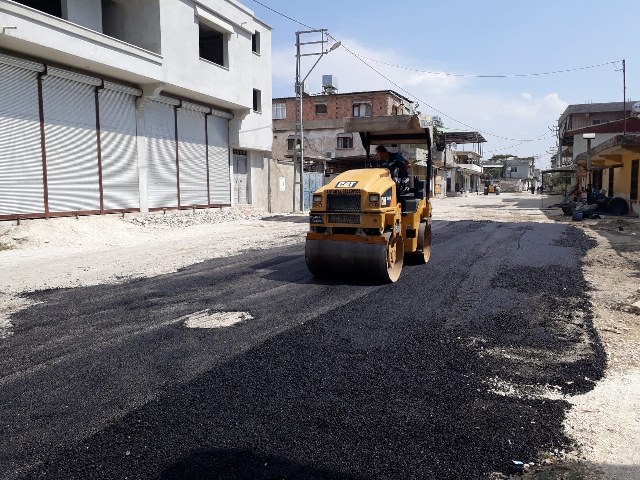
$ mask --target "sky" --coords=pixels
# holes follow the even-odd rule
[[[343,45],[327,55],[312,69],[316,57],[304,57],[302,63],[303,75],[310,71],[307,83],[310,93],[320,93],[322,74],[337,76],[339,92],[391,89],[416,102],[421,113],[440,116],[446,127],[480,131],[488,142],[483,145],[484,159],[496,154],[511,154],[523,157],[536,156],[536,167],[547,168],[556,144],[552,130],[566,107],[571,104],[623,101],[622,58],[626,61],[626,100],[640,100],[640,0],[536,0],[529,2],[517,0],[400,0],[384,2],[376,0],[259,0],[241,0],[263,21],[272,27],[273,97],[293,96],[295,77],[295,32],[322,28]],[[507,75],[507,78],[484,78],[479,76]],[[317,40],[312,34],[305,34],[305,41]]]

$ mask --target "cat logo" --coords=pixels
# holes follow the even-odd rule
[[[358,182],[356,181],[341,181],[336,184],[336,188],[352,188],[356,186]]]

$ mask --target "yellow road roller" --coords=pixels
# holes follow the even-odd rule
[[[382,117],[355,117],[345,119],[345,132],[359,133],[366,152],[366,168],[349,170],[339,175],[330,182],[313,193],[309,217],[310,229],[306,236],[305,253],[306,264],[311,273],[319,277],[355,277],[372,282],[395,282],[399,278],[405,259],[414,263],[423,264],[428,262],[431,254],[431,224],[430,181],[432,166],[431,152],[432,136],[431,126],[425,119],[417,115],[402,115]],[[377,166],[371,157],[371,145],[390,145],[399,144],[426,145],[427,155],[426,176],[413,176],[408,188],[401,191],[397,180],[389,169]]]

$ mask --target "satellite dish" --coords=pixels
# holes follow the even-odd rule
[[[457,144],[455,142],[451,142],[453,143],[450,143],[450,146],[451,150],[456,150],[457,148]]]
[[[633,104],[631,108],[631,112],[632,116],[639,117],[640,117],[640,102],[637,102]]]

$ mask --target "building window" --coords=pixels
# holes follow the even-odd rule
[[[207,60],[224,67],[228,67],[227,58],[227,35],[224,33],[204,25],[200,24],[199,27],[199,54],[200,58]]]
[[[353,116],[356,117],[365,117],[372,116],[372,109],[371,104],[367,103],[354,103],[353,106]]]
[[[253,111],[259,113],[261,113],[261,91],[257,89],[253,89]]]
[[[513,173],[517,173],[518,171],[518,167],[516,166],[512,166],[511,168],[511,172]]]
[[[260,54],[260,34],[258,31],[254,31],[256,32],[252,35],[252,52],[258,54]]]
[[[327,104],[325,103],[316,103],[315,106],[315,113],[318,114],[326,114],[328,110],[327,108]]]
[[[300,140],[295,138],[294,136],[290,136],[287,140],[287,149],[291,151],[295,150],[296,149],[296,145],[300,145]]]
[[[17,4],[18,3],[56,17],[62,18],[62,2],[59,0],[17,0]]]
[[[272,118],[275,119],[286,119],[286,103],[275,103],[272,107]]]
[[[398,115],[399,113],[398,107],[394,105],[392,108],[391,114],[394,115]]]
[[[602,120],[598,119],[593,119],[592,121],[592,125],[598,125],[602,123]]]
[[[353,137],[351,136],[346,136],[342,135],[337,137],[337,149],[352,149],[353,147]]]

